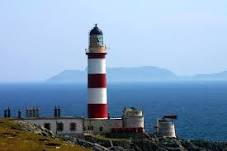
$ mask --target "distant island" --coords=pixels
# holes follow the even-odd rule
[[[148,66],[144,67],[134,67],[128,68],[124,67],[114,68],[108,68],[107,70],[107,74],[108,80],[110,83],[117,82],[140,82],[171,81],[227,81],[227,71],[219,72],[220,73],[204,74],[199,74],[192,76],[179,76],[177,75],[173,72],[167,69],[156,67],[151,66]],[[47,82],[56,83],[85,83],[87,79],[86,80],[87,74],[86,70],[82,71],[83,70],[65,70],[60,73],[48,79]]]

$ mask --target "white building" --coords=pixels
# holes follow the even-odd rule
[[[175,115],[167,115],[160,119],[157,119],[157,123],[156,130],[157,135],[163,137],[167,137],[176,138],[176,133],[175,126],[173,120],[174,120],[178,117]]]
[[[35,117],[33,118],[29,118],[21,119],[21,120],[39,125],[47,129],[52,131],[53,133],[61,135],[61,134],[68,135],[79,135],[83,133],[83,128],[84,128],[83,124],[84,120],[83,118],[66,117],[54,118],[39,117]]]
[[[18,119],[16,120],[21,120],[27,122],[33,123],[41,126],[52,131],[54,133],[60,135],[66,135],[77,136],[87,134],[96,134],[119,133],[140,133],[144,131],[144,117],[142,111],[135,108],[125,108],[123,112],[122,118],[118,118],[98,119],[91,118],[75,117],[65,117],[57,116],[55,115],[60,115],[60,113],[56,113],[55,112],[54,117],[39,117],[39,114],[35,113],[35,114],[31,113],[28,117]],[[32,116],[35,115],[37,116]]]

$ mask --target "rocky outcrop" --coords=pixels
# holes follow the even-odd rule
[[[143,137],[139,136],[129,139],[121,139],[123,138],[115,139],[117,138],[112,139],[104,138],[104,139],[99,137],[91,136],[85,138],[87,141],[102,145],[103,146],[109,150],[124,151],[227,151],[227,142],[218,142],[202,140],[188,140],[176,138],[172,138],[154,137],[155,136],[147,137],[145,134]]]
[[[17,121],[17,122],[21,127],[24,131],[29,131],[42,136],[48,136],[52,138],[56,138],[55,134],[51,131],[50,131],[47,129],[43,127],[42,127],[39,125],[32,123],[30,123],[22,121]]]
[[[170,138],[158,137],[147,135],[143,134],[145,135],[131,135],[130,138],[120,138],[122,137],[109,138],[104,136],[100,136],[90,135],[83,138],[71,137],[63,137],[64,140],[70,143],[73,143],[78,144],[85,147],[91,148],[92,150],[99,151],[227,151],[227,142],[219,142],[203,140],[188,140],[176,138]],[[58,136],[57,136],[50,131],[38,125],[22,121],[18,121],[19,126],[20,125],[21,130],[32,132],[36,134],[40,135],[44,137],[52,137],[50,138],[56,139],[60,137]],[[55,145],[53,144],[48,144],[51,145]]]

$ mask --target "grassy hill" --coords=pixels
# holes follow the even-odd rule
[[[0,120],[0,151],[89,151],[89,149],[87,149],[81,146],[73,144],[69,142],[64,141],[58,138],[52,138],[48,136],[44,136],[27,131],[19,124],[14,121],[10,120]]]

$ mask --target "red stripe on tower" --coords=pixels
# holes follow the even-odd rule
[[[87,54],[89,59],[92,58],[105,58],[106,53],[95,53],[89,54],[91,53],[85,53]]]
[[[88,104],[88,112],[89,110],[88,115],[88,117],[91,118],[107,118],[108,114],[107,110],[108,108],[107,109],[107,104]]]
[[[105,119],[108,118],[108,111],[107,98],[107,94],[106,69],[106,61],[105,57],[106,53],[106,47],[104,46],[103,39],[103,35],[101,30],[96,26],[90,31],[89,40],[89,48],[87,53],[88,57],[88,117],[91,118]]]
[[[106,88],[106,74],[88,74],[88,88]]]

